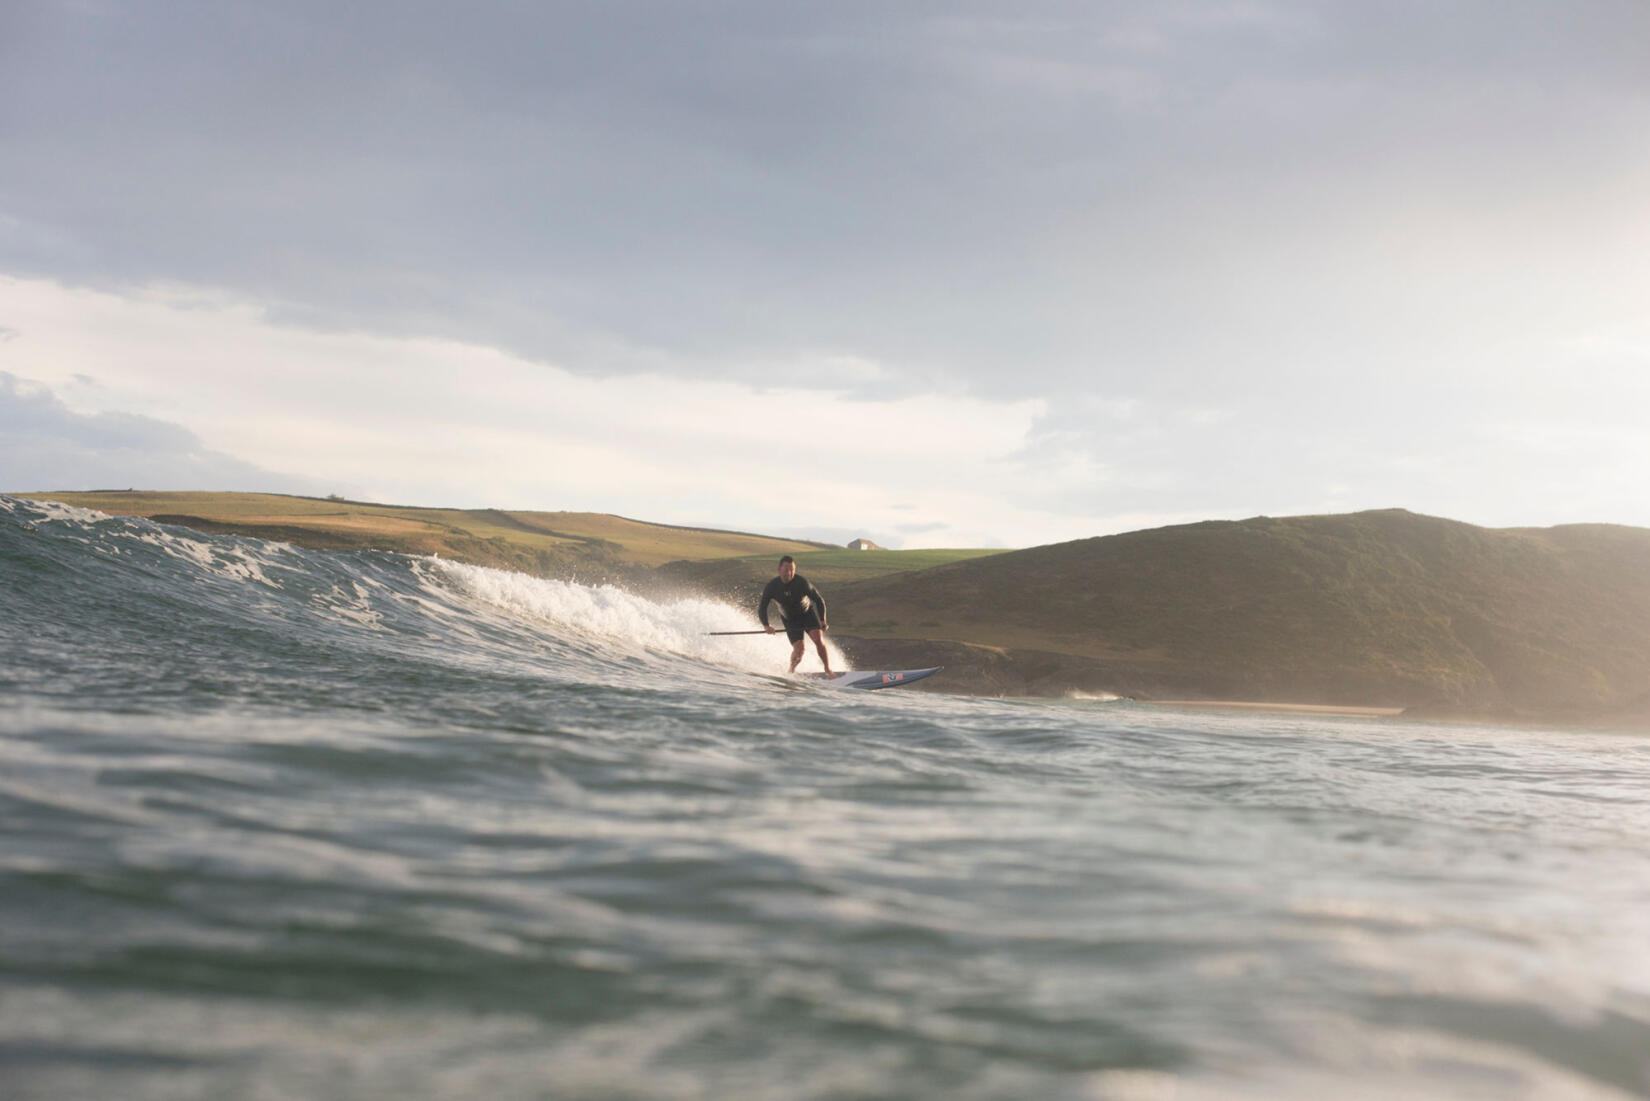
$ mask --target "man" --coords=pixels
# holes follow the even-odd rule
[[[778,603],[781,618],[788,638],[793,644],[789,672],[794,673],[805,651],[804,634],[812,639],[828,677],[833,676],[822,634],[828,627],[825,601],[811,584],[797,574],[794,559],[788,554],[779,560],[778,576],[768,582],[762,594],[758,611],[760,622],[770,635],[777,631],[768,621],[768,606],[770,602]]]

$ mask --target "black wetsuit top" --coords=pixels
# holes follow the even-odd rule
[[[771,601],[778,604],[781,617],[788,625],[801,623],[810,611],[817,617],[817,623],[821,626],[826,624],[826,603],[816,589],[799,574],[795,574],[789,583],[782,582],[777,576],[768,582],[762,594],[758,614],[764,627],[768,627],[768,606]]]

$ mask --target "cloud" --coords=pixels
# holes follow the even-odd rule
[[[303,330],[273,323],[250,302],[199,288],[161,287],[122,296],[0,276],[0,310],[18,334],[2,354],[13,370],[4,485],[67,488],[66,476],[105,484],[332,492],[405,503],[603,511],[652,520],[804,535],[838,543],[862,535],[891,546],[1020,546],[1190,520],[1398,505],[1482,523],[1521,524],[1578,520],[1650,521],[1637,486],[1650,474],[1650,429],[1633,413],[1650,401],[1650,373],[1631,370],[1641,339],[1629,331],[1589,344],[1570,372],[1540,381],[1543,415],[1531,418],[1521,398],[1461,388],[1445,418],[1405,415],[1376,376],[1359,406],[1338,417],[1303,417],[1299,408],[1262,392],[1217,408],[1195,401],[992,399],[963,392],[866,394],[865,376],[898,373],[897,365],[853,363],[838,389],[791,385],[792,372],[773,370],[763,384],[638,375],[595,378],[477,344]],[[1606,378],[1623,404],[1613,409],[1579,383]],[[55,394],[31,390],[15,378],[37,378]]]
[[[1369,6],[1356,3],[945,3],[517,5],[255,3],[222,1],[148,6],[34,5],[19,16],[0,75],[9,121],[0,262],[7,270],[112,286],[170,281],[229,289],[304,327],[444,338],[497,347],[581,373],[760,380],[776,361],[819,353],[903,366],[883,387],[963,386],[989,394],[1106,392],[1158,398],[1191,384],[1221,395],[1260,379],[1288,386],[1321,409],[1336,400],[1323,363],[1401,370],[1457,335],[1470,346],[1510,315],[1574,330],[1624,315],[1632,293],[1550,309],[1555,287],[1608,284],[1601,262],[1643,290],[1650,234],[1636,217],[1650,168],[1635,152],[1650,115],[1635,47],[1650,31],[1643,4],[1600,0],[1554,20],[1542,2]]]
[[[41,490],[233,488],[248,491],[315,493],[318,483],[270,472],[227,455],[207,449],[193,433],[176,424],[141,415],[113,412],[83,414],[72,411],[46,387],[0,370],[0,488],[13,492]]]
[[[1612,469],[1644,470],[1650,447],[1634,422],[1650,371],[1641,319],[1650,284],[1648,82],[1638,45],[1650,37],[1650,8],[1637,0],[1587,0],[1555,18],[1545,0],[1370,5],[1349,0],[1033,2],[544,4],[205,0],[165,5],[39,4],[8,8],[0,41],[0,271],[21,278],[0,292],[31,310],[59,290],[51,319],[1,314],[0,363],[47,384],[76,412],[127,412],[189,427],[208,447],[266,468],[342,477],[404,499],[576,505],[752,527],[897,532],[895,520],[946,524],[933,538],[1020,543],[1171,518],[1400,504],[1486,522],[1647,518]],[[1565,442],[1599,422],[1622,430],[1609,454]]]
[[[240,489],[269,483],[265,470],[290,471],[309,488],[406,503],[606,511],[652,520],[782,532],[827,532],[833,542],[922,523],[926,545],[1014,545],[1085,535],[1107,527],[1105,516],[1050,512],[1021,504],[1016,489],[1023,475],[1012,461],[1045,406],[1035,398],[1003,403],[960,394],[895,395],[871,401],[854,389],[864,372],[857,364],[840,390],[625,375],[598,380],[490,348],[447,341],[305,331],[271,322],[243,300],[190,288],[160,288],[132,297],[0,277],[0,298],[20,333],[8,357],[83,407],[72,413],[58,397],[13,385],[14,402],[41,436],[118,449],[118,471],[146,452],[177,488],[206,488],[203,479],[245,471]],[[81,461],[62,445],[39,453],[35,477]]]

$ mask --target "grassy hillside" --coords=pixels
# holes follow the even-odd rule
[[[229,532],[283,541],[318,549],[374,548],[416,554],[431,554],[546,576],[635,576],[639,570],[672,561],[715,559],[748,555],[771,557],[823,549],[823,544],[749,534],[644,523],[606,514],[424,508],[278,495],[241,493],[108,491],[29,494],[113,514],[142,516],[213,532]]]
[[[1066,655],[1085,662],[1094,687],[1163,684],[1209,696],[1540,713],[1621,709],[1650,692],[1650,530],[1595,525],[1537,530],[1491,530],[1399,511],[1196,524],[1040,547],[837,588],[832,618],[874,638],[923,638]]]
[[[820,588],[829,603],[837,585],[925,569],[1000,553],[990,549],[928,549],[904,551],[878,550],[857,551],[838,549],[792,551],[800,573]],[[679,561],[666,564],[659,572],[664,577],[680,585],[736,601],[753,598],[775,573],[777,556],[769,553],[708,561]]]
[[[217,492],[100,491],[26,494],[114,514],[142,516],[212,532],[242,534],[319,549],[379,549],[418,554],[430,554],[546,576],[599,579],[608,575],[637,584],[665,584],[722,594],[741,601],[759,591],[784,553],[796,557],[805,576],[822,584],[870,578],[997,552],[982,550],[853,551],[827,544],[745,533],[649,523],[598,513],[427,508],[281,495]]]

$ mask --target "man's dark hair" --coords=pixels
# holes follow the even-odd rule
[[[795,561],[793,557],[789,555],[783,555],[779,561],[779,566],[788,563],[794,564]]]

